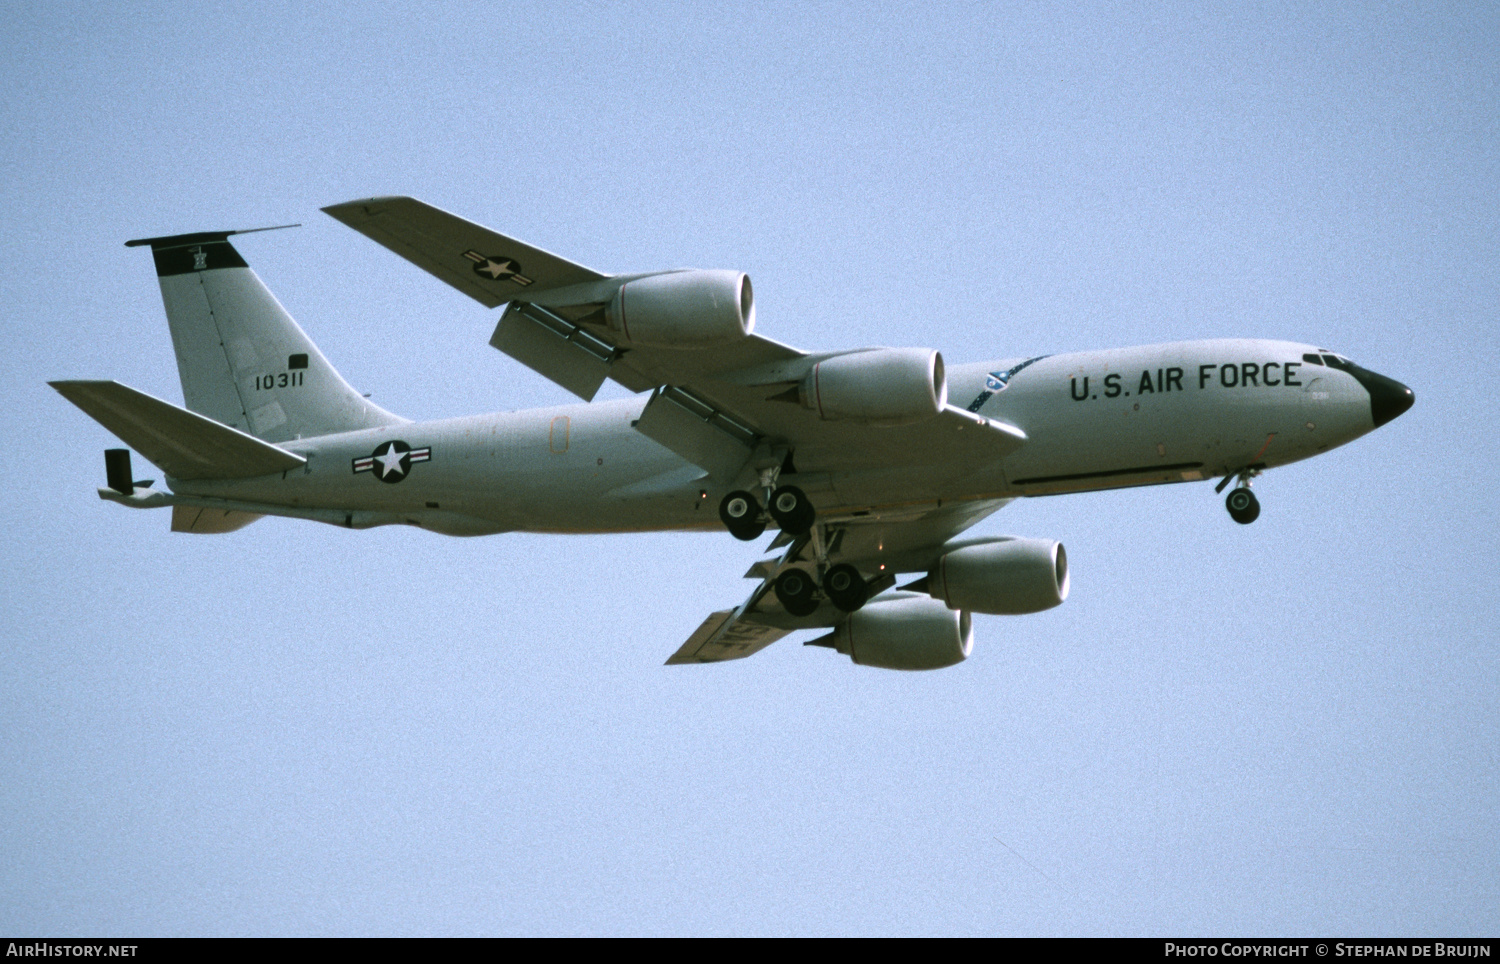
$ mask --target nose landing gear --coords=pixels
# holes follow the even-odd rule
[[[1247,485],[1235,488],[1231,491],[1226,499],[1226,507],[1229,514],[1234,521],[1243,525],[1252,523],[1257,519],[1260,513],[1260,506],[1259,501]]]
[[[1237,483],[1226,498],[1226,509],[1233,520],[1239,524],[1246,525],[1255,521],[1260,513],[1260,504],[1250,488],[1253,478],[1260,474],[1261,468],[1251,467],[1236,473],[1227,474],[1216,488],[1216,492],[1220,492],[1233,481]]]

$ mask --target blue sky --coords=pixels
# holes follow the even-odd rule
[[[1,516],[0,931],[32,934],[1493,934],[1500,925],[1500,718],[1494,501],[1500,162],[1500,18],[1491,4],[999,5],[127,4],[6,4],[0,40],[0,287],[8,300],[0,404],[13,472]],[[1031,618],[978,617],[972,659],[937,674],[880,673],[787,640],[744,662],[708,667],[660,666],[707,612],[741,600],[758,547],[707,534],[449,539],[405,528],[355,532],[274,519],[216,538],[173,535],[163,513],[129,512],[95,498],[109,436],[44,385],[47,378],[115,378],[171,400],[181,396],[151,263],[126,238],[303,221],[302,229],[241,238],[239,249],[347,378],[386,408],[417,419],[560,403],[566,394],[487,346],[495,316],[318,212],[319,206],[377,194],[410,194],[607,272],[724,266],[754,277],[760,332],[809,350],[881,344],[939,347],[950,362],[1209,337],[1287,338],[1326,345],[1414,387],[1416,408],[1366,439],[1260,479],[1261,521],[1237,527],[1207,483],[1017,502],[978,530],[1062,539],[1075,579],[1065,606]]]

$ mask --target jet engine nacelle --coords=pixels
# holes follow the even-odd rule
[[[690,270],[650,276],[630,281],[619,288],[609,305],[606,315],[609,325],[633,345],[668,348],[697,349],[744,338],[754,329],[755,317],[752,285],[746,273],[728,270]]]
[[[1055,607],[1067,599],[1070,583],[1065,549],[1059,541],[1041,539],[1008,538],[963,546],[943,554],[926,579],[926,591],[951,609],[1002,615],[1030,614]]]
[[[830,641],[837,651],[849,656],[857,664],[903,670],[923,670],[943,668],[963,661],[971,653],[973,636],[970,615],[966,612],[954,612],[929,596],[905,595],[894,598],[878,598],[848,617],[834,632]]]
[[[939,351],[917,348],[880,348],[834,356],[816,364],[800,386],[799,401],[825,420],[848,420],[887,425],[904,425],[924,420],[939,414],[948,399],[943,359]]]

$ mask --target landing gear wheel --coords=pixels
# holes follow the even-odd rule
[[[1255,521],[1260,513],[1260,504],[1250,488],[1240,487],[1232,490],[1226,499],[1226,508],[1232,519],[1239,524],[1249,524]]]
[[[815,510],[805,494],[796,486],[784,486],[775,490],[771,495],[768,508],[771,515],[783,531],[794,536],[801,536],[810,531],[815,519]]]
[[[774,590],[778,600],[789,614],[799,617],[810,615],[817,609],[819,604],[814,595],[816,586],[812,577],[807,571],[796,568],[789,568],[782,572],[774,584]]]
[[[720,503],[719,514],[722,522],[734,537],[743,541],[754,540],[764,532],[766,525],[759,502],[751,493],[741,490],[729,492]]]
[[[851,613],[861,609],[868,597],[868,584],[855,567],[848,564],[838,564],[829,569],[823,580],[823,590],[835,607],[844,612]]]

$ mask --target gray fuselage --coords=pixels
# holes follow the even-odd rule
[[[1350,441],[1383,423],[1382,394],[1397,384],[1310,345],[1267,340],[1207,340],[949,366],[948,404],[1018,427],[1029,439],[1008,457],[958,475],[917,461],[858,470],[783,474],[780,481],[804,487],[822,516],[955,501],[1031,496],[1203,479],[1298,461]],[[228,481],[170,481],[176,494],[284,510],[284,514],[358,527],[408,523],[451,535],[474,535],[516,530],[577,533],[719,528],[718,501],[728,491],[756,484],[750,470],[735,478],[713,478],[632,428],[647,400],[639,398],[401,424],[280,443],[308,460],[305,466],[280,475]],[[385,469],[370,457],[391,440],[399,440],[417,456]]]

